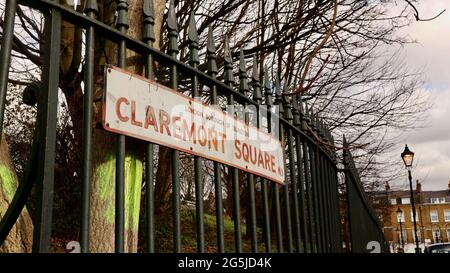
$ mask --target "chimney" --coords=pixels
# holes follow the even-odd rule
[[[417,178],[416,183],[416,192],[421,192],[421,184]]]
[[[390,190],[389,182],[387,180],[385,183],[385,190],[388,191]],[[449,188],[450,186],[450,180],[449,182]]]
[[[450,181],[449,179],[448,188],[450,191]]]

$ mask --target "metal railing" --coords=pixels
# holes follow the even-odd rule
[[[249,173],[245,173],[248,192],[251,252],[258,252],[257,215],[262,215],[262,240],[265,245],[264,251],[320,253],[342,252],[342,240],[338,185],[338,170],[333,137],[323,120],[313,113],[313,109],[302,103],[299,97],[292,98],[282,95],[282,89],[277,79],[273,85],[265,70],[263,83],[259,82],[260,77],[255,56],[250,89],[248,80],[246,64],[241,50],[239,69],[239,88],[234,87],[233,63],[229,50],[224,51],[223,82],[219,80],[213,33],[209,31],[207,46],[207,73],[199,70],[199,43],[194,19],[191,15],[188,38],[190,54],[188,65],[178,60],[178,33],[173,3],[170,1],[167,23],[169,41],[167,54],[153,48],[155,37],[153,29],[155,21],[152,0],[144,0],[143,19],[143,41],[136,40],[126,34],[128,26],[128,1],[116,1],[117,17],[116,30],[95,19],[98,9],[96,1],[86,1],[83,14],[50,0],[17,1],[7,0],[5,9],[4,28],[0,59],[0,133],[2,129],[15,13],[17,3],[39,10],[45,15],[45,41],[46,49],[42,78],[43,85],[38,103],[38,128],[26,173],[7,212],[0,221],[0,245],[4,241],[24,206],[34,183],[39,191],[34,234],[33,252],[49,252],[52,221],[55,149],[57,117],[57,96],[59,80],[59,51],[61,39],[61,23],[66,21],[84,29],[86,37],[85,45],[83,123],[81,207],[80,243],[82,252],[89,252],[90,202],[90,185],[92,177],[92,135],[95,41],[100,37],[117,44],[118,50],[117,66],[125,68],[126,51],[131,50],[141,55],[144,61],[145,78],[158,80],[153,70],[154,63],[169,70],[169,87],[176,90],[179,86],[178,76],[182,75],[184,81],[190,81],[192,97],[199,97],[199,84],[209,87],[211,104],[217,104],[222,98],[230,105],[255,106],[257,116],[261,107],[279,107],[279,114],[267,114],[267,126],[259,123],[253,125],[272,134],[271,120],[279,120],[279,137],[285,151],[285,184],[281,185]],[[214,174],[217,252],[225,252],[223,210],[222,183],[223,171],[231,175],[235,252],[242,252],[239,175],[241,171],[214,161]],[[115,206],[115,252],[124,252],[124,202],[125,197],[124,184],[125,136],[117,135]],[[155,252],[154,164],[154,144],[147,142],[145,150],[145,191],[146,205],[145,252]],[[180,252],[182,248],[181,236],[180,191],[180,151],[171,150],[172,176],[173,252]],[[204,212],[202,194],[202,157],[194,156],[197,252],[205,252]],[[256,210],[256,194],[261,194],[262,209]],[[352,238],[358,239],[356,233],[352,228]],[[260,192],[254,189],[259,182]],[[226,38],[224,49],[229,48]],[[352,245],[357,249],[356,240]],[[379,230],[370,230],[376,234]]]
[[[372,251],[389,253],[389,244],[386,240],[383,233],[383,228],[378,217],[376,212],[372,206],[370,201],[363,187],[351,153],[349,151],[349,146],[344,136],[343,145],[344,165],[346,189],[346,203],[348,214],[348,220],[350,240],[350,251],[354,253],[363,253]]]

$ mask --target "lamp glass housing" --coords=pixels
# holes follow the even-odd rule
[[[405,149],[402,153],[401,156],[405,165],[407,168],[411,167],[413,163],[414,153],[411,151],[409,149],[407,145],[405,145]]]

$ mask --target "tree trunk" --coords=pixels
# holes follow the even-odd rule
[[[93,163],[91,201],[90,248],[91,252],[114,252],[115,193],[116,135],[95,128],[93,138]],[[137,252],[138,240],[138,229],[143,166],[143,142],[127,137],[125,164],[125,252]],[[109,42],[103,42],[97,39],[96,50],[96,76],[95,97],[100,98],[102,94],[103,68],[106,63],[117,64],[117,46]],[[142,12],[143,0],[129,1],[129,24],[128,35],[136,39],[142,40],[143,18]],[[127,51],[127,71],[143,75],[143,58],[133,52]],[[114,11],[115,5],[110,5],[109,1],[98,1],[101,13],[99,19],[106,23],[112,24],[114,20]],[[160,33],[165,4],[165,1],[155,1],[155,10],[156,14],[155,33]],[[101,120],[101,105],[97,103],[95,116],[97,121]],[[160,40],[158,36],[156,46]]]
[[[15,170],[9,155],[9,151],[5,136],[2,134],[0,141],[0,218],[4,215],[13,197],[18,186],[18,181]],[[31,252],[32,247],[33,229],[33,225],[29,214],[26,207],[22,212],[17,221],[10,232],[3,245],[0,246],[0,253],[23,252]]]
[[[118,57],[117,45],[105,40],[106,37],[96,36],[95,65],[94,109],[92,157],[92,176],[90,202],[90,252],[114,252],[115,208],[115,187],[116,141],[117,135],[98,129],[101,118],[101,104],[103,92],[104,64],[117,65]],[[139,215],[142,180],[143,154],[144,148],[142,142],[131,138],[127,138],[125,164],[125,252],[137,252]],[[80,42],[76,37],[77,32],[69,25],[63,25],[63,47],[61,64],[62,80],[61,87],[66,96],[69,110],[72,120],[77,121],[82,121],[81,99],[81,85],[78,90],[73,87],[73,75],[65,75],[78,63],[76,44]],[[128,14],[129,24],[128,35],[138,40],[142,40],[143,22],[143,0],[129,1],[129,10]],[[114,28],[116,4],[114,0],[98,0],[99,12],[97,19]],[[154,30],[156,35],[155,49],[160,47],[162,23],[165,6],[165,0],[154,0],[155,22]],[[127,71],[142,75],[144,60],[141,56],[127,50]],[[170,164],[170,157],[165,155],[164,148],[160,148],[159,175],[161,169],[168,171],[168,175],[162,174],[164,181],[171,181],[170,168],[165,164],[167,160]],[[163,191],[158,191],[159,179],[156,180],[155,200],[161,200],[161,208],[166,200],[160,197],[166,195],[168,190],[164,185]],[[81,138],[81,126],[74,126],[76,139]],[[63,50],[67,47],[73,47],[69,50]],[[162,184],[170,186],[170,182]]]

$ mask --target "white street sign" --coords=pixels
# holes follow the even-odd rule
[[[162,85],[112,66],[105,66],[105,84],[103,108],[103,126],[105,130],[141,139],[219,162],[257,175],[279,183],[284,184],[284,164],[282,144],[272,136],[234,117],[211,105],[204,104]]]

